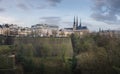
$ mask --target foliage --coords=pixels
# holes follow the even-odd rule
[[[0,55],[6,55],[11,54],[14,50],[14,46],[10,45],[1,45],[0,48]]]
[[[14,63],[15,63],[14,61],[14,57],[12,58],[13,57],[9,57],[12,53],[14,51],[13,46],[9,45],[1,45],[0,48],[0,69],[13,69],[14,67]]]
[[[69,59],[67,58],[71,58],[73,52],[72,49],[71,39],[69,38],[20,38],[19,40],[19,38],[16,40],[14,45],[17,53],[16,52],[16,57],[17,63],[18,63],[22,64],[24,71],[25,69],[25,74],[29,73],[38,74],[51,74],[58,73],[59,70],[60,71],[62,72],[59,72],[59,74],[64,74],[64,72],[66,73],[70,72],[68,73],[70,74],[71,70],[70,66],[69,65],[67,60]]]
[[[26,56],[29,52],[29,55],[31,51],[32,52],[34,53],[30,54],[36,57],[60,57],[64,55],[66,57],[72,57],[73,49],[72,51],[72,46],[70,38],[23,38],[19,39],[20,38],[16,39],[15,44],[16,47],[15,47],[17,51],[21,51],[20,52],[24,51],[22,55],[24,56],[24,53]]]
[[[85,73],[90,74],[88,73],[97,74],[111,74],[116,73],[116,67],[120,66],[120,52],[119,54],[120,50],[120,38],[112,37],[106,35],[104,36],[105,35],[96,34],[92,34],[81,37],[78,36],[74,34],[71,36],[74,52],[74,53],[76,57],[77,61],[76,65],[77,63],[76,69],[81,70],[83,74]],[[112,67],[115,66],[114,68]],[[118,67],[117,70],[119,69]]]
[[[1,36],[0,34],[0,45],[12,45],[14,42],[14,38],[16,37],[12,36]]]
[[[81,74],[79,73],[86,74],[119,74],[120,72],[120,49],[120,38],[114,37],[116,36],[111,37],[106,35],[95,34],[91,34],[87,35],[81,37],[75,34],[72,34],[71,37],[71,41],[70,38],[28,38],[30,37],[22,38],[16,38],[15,41],[14,45],[4,46],[5,45],[0,46],[0,54],[3,55],[9,54],[15,50],[16,50],[16,57],[17,63],[19,63],[22,65],[25,72],[25,74],[72,74],[70,73],[77,74]],[[5,59],[3,57],[1,61]],[[72,44],[71,46],[71,42],[72,40]],[[2,42],[1,39],[0,42]]]

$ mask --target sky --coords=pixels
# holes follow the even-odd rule
[[[120,28],[120,0],[0,0],[0,23],[2,24],[7,23],[12,24],[16,24],[20,26],[27,27],[31,27],[31,25],[40,24],[45,24],[57,25],[61,28],[69,28],[73,26],[73,22],[74,16],[79,17],[79,21],[81,18],[82,22],[82,25],[86,26],[92,31],[96,31],[100,28],[104,30],[119,30]]]

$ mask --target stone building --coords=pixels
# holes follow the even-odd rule
[[[74,16],[73,28],[65,28],[59,32],[63,33],[64,31],[64,36],[66,37],[74,33],[79,35],[80,36],[85,35],[89,33],[89,31],[87,27],[88,26],[82,26],[81,19],[79,23],[78,21],[78,16],[77,18],[75,17]]]
[[[32,32],[32,36],[36,36],[35,37],[37,36],[44,37],[57,36],[58,36],[58,33],[59,27],[55,25],[51,25],[43,24],[37,24],[32,26],[31,25]]]

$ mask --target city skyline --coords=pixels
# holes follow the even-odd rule
[[[40,23],[52,24],[60,26],[60,28],[68,27],[72,27],[73,26],[73,22],[74,16],[77,16],[82,19],[82,25],[83,25],[87,26],[90,30],[94,31],[95,30],[99,30],[99,28],[104,29],[119,29],[120,27],[120,22],[119,11],[120,7],[119,3],[120,1],[118,0],[82,0],[0,0],[0,23],[4,23],[17,24],[21,26],[25,26],[30,27],[30,26],[35,24]]]

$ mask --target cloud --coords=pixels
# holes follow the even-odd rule
[[[11,0],[13,1],[7,0],[0,0],[0,2],[2,5],[0,6],[4,7],[2,6],[6,7],[6,10],[10,10],[8,8],[11,6],[18,7],[16,8],[24,10],[35,9],[45,9],[50,7],[54,7],[58,5],[56,4],[58,4],[63,0]],[[5,3],[8,2],[7,5],[4,6],[4,2]],[[0,9],[0,11],[3,11],[3,9]],[[2,1],[2,2],[1,3],[1,1]]]
[[[61,3],[62,0],[45,0],[52,6],[56,6],[57,4]]]
[[[51,20],[49,19],[55,20],[59,20],[61,18],[59,17],[44,17],[40,18],[42,19]]]
[[[52,6],[53,7],[58,5],[56,4],[58,4],[63,0],[44,0],[42,1],[36,0],[35,3],[37,2],[37,4],[32,3],[32,0],[22,0],[21,2],[20,0],[17,6],[22,9],[24,10],[33,9],[31,8],[43,9],[47,8]]]
[[[0,8],[0,12],[4,12],[6,10],[4,8]]]
[[[43,9],[51,7],[56,7],[60,2],[61,4],[62,0],[44,0],[42,4],[39,4],[39,6],[37,6],[37,9]]]
[[[40,18],[40,19],[47,23],[54,24],[55,24],[59,25],[61,21],[61,18],[59,17],[44,17]]]
[[[1,7],[0,8],[0,12],[4,12],[5,10],[5,8]],[[0,0],[1,3],[3,1],[1,0]]]
[[[40,6],[35,7],[38,9],[44,9],[48,7],[44,5],[40,5]]]
[[[93,18],[98,21],[100,21],[110,24],[120,24],[120,18],[118,18],[120,15],[120,3],[119,5],[120,1],[120,0],[92,0],[94,3],[94,7],[92,8],[93,12],[94,13],[90,16]]]
[[[14,21],[14,19],[9,17],[1,16],[0,17],[0,22],[3,23],[12,23],[10,22]]]
[[[29,8],[26,4],[22,3],[20,3],[17,5],[20,9],[24,10],[28,10]]]
[[[4,23],[15,24],[23,24],[23,23],[12,17],[4,16],[0,16],[0,23]]]

